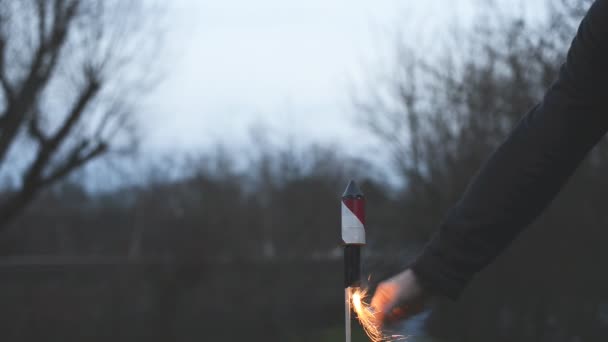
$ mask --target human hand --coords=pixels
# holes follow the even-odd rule
[[[371,306],[375,313],[375,318],[380,326],[392,322],[408,318],[423,311],[426,302],[431,296],[420,284],[414,272],[410,269],[406,270],[385,281],[381,282],[377,287],[371,302]]]

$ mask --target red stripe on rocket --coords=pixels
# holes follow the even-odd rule
[[[363,194],[357,186],[355,182],[351,181],[348,185],[347,188],[342,197],[341,213],[342,223],[342,240],[344,244],[350,244],[363,245],[366,243],[365,234],[365,199]]]

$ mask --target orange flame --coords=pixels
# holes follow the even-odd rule
[[[350,288],[351,307],[357,315],[357,319],[372,342],[390,342],[404,340],[407,338],[402,335],[385,335],[375,319],[375,314],[373,310],[365,300],[367,295],[367,290],[358,288]]]

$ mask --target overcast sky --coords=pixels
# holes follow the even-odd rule
[[[371,142],[353,123],[354,117],[348,92],[354,80],[378,73],[387,62],[395,32],[401,31],[405,38],[431,44],[433,40],[449,32],[448,22],[467,25],[474,12],[476,0],[429,0],[423,1],[401,0],[315,0],[300,1],[266,0],[180,0],[171,2],[167,11],[167,32],[163,62],[165,79],[143,104],[145,143],[148,149],[168,151],[174,149],[203,150],[218,142],[237,145],[246,143],[251,125],[268,125],[274,134],[291,135],[303,142],[332,142],[355,149]]]

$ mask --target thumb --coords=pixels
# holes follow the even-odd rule
[[[400,302],[396,300],[394,300],[387,306],[383,313],[384,319],[388,322],[396,321],[405,318],[408,310],[408,305]]]
[[[395,321],[405,319],[420,313],[425,310],[425,304],[422,298],[412,298],[408,300],[397,300],[390,303],[390,304],[383,313],[386,321]]]

